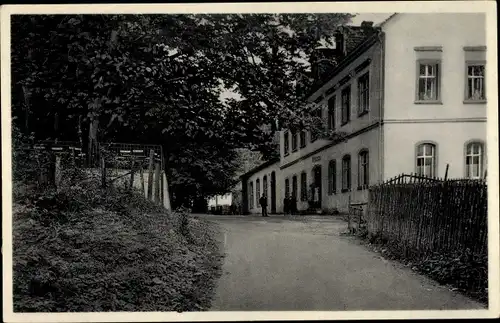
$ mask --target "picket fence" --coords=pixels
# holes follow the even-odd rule
[[[368,232],[376,234],[398,246],[407,257],[413,254],[423,255],[435,252],[441,253],[445,252],[462,251],[468,248],[475,253],[485,253],[487,249],[487,185],[485,180],[442,179],[403,174],[382,184],[371,187],[369,191],[369,201],[366,214],[366,227]]]

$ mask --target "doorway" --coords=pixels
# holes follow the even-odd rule
[[[314,200],[314,207],[320,209],[322,204],[322,172],[321,165],[318,165],[313,168],[312,174],[313,176],[314,197],[313,202]]]
[[[271,174],[271,214],[275,214],[276,212],[276,175],[274,171]]]

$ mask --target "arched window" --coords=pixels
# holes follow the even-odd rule
[[[431,143],[424,143],[417,146],[416,161],[416,173],[419,175],[429,177],[436,177],[436,146]]]
[[[301,189],[301,201],[307,201],[307,193],[308,195],[307,188],[307,176],[305,172],[301,173],[301,181],[300,185]]]
[[[351,159],[350,155],[345,155],[342,159],[342,192],[346,192],[350,190],[351,188]]]
[[[268,185],[267,176],[264,176],[263,179],[263,195],[267,197],[268,195]]]
[[[292,196],[295,200],[297,198],[298,186],[297,177],[295,174],[292,178]]]
[[[260,192],[260,179],[256,179],[256,198],[257,200],[261,197]]]
[[[253,186],[253,182],[250,182],[249,185],[249,208],[252,209],[254,208],[254,195]]]
[[[364,189],[368,187],[369,183],[369,154],[368,150],[361,150],[358,156],[358,188],[360,189]]]
[[[285,197],[288,197],[290,193],[290,185],[288,177],[286,180],[285,178]]]
[[[329,162],[328,173],[328,194],[331,195],[336,193],[336,160],[332,160]]]
[[[484,145],[480,142],[475,141],[469,143],[466,145],[465,166],[466,172],[465,177],[471,179],[478,179],[482,177],[484,172],[483,167],[484,169]]]

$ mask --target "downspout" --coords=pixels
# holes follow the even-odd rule
[[[384,85],[385,79],[385,34],[380,31],[378,35],[380,44],[380,55],[379,78],[379,144],[379,179],[379,183],[382,183],[384,179],[384,137],[383,132],[384,110],[385,83]]]

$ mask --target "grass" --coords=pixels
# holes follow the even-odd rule
[[[448,286],[451,290],[459,292],[486,305],[488,302],[488,258],[486,253],[482,254],[475,254],[468,250],[449,252],[437,252],[420,255],[416,253],[412,255],[406,254],[398,246],[397,241],[392,241],[380,235],[369,234],[365,229],[355,234],[361,241],[373,251],[381,254],[384,258],[397,261],[417,272],[430,278],[442,285]]]
[[[114,189],[102,190],[92,183],[83,187],[76,185],[57,193],[53,190],[25,193],[16,197],[13,215],[14,312],[84,312],[107,311],[197,311],[208,310],[222,263],[220,245],[217,240],[218,230],[214,224],[190,217],[186,211],[167,213],[161,208],[147,201],[138,194]]]

